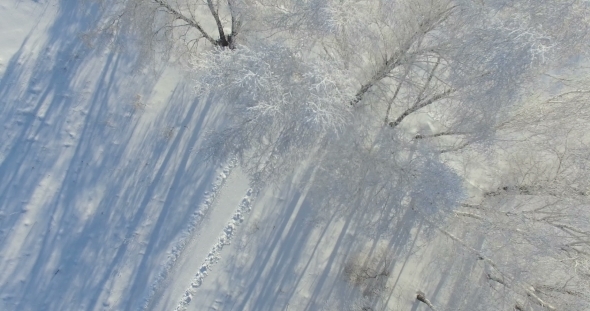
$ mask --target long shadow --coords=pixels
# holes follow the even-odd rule
[[[121,304],[110,307],[131,306],[142,298],[134,295],[146,290],[155,271],[156,261],[186,226],[186,222],[214,177],[214,170],[195,159],[191,151],[202,136],[202,130],[210,121],[210,101],[203,105],[195,100],[189,85],[179,86],[169,99],[171,103],[155,121],[146,127],[147,133],[138,132],[137,126],[142,119],[141,112],[134,109],[132,103],[134,95],[150,93],[159,76],[140,77],[132,68],[136,55],[115,51],[99,52],[91,50],[78,39],[79,33],[93,28],[100,17],[97,10],[93,10],[74,0],[61,0],[55,21],[47,31],[47,38],[42,49],[44,54],[33,57],[26,54],[27,41],[10,61],[0,81],[0,120],[11,135],[2,147],[0,161],[0,245],[0,271],[2,299],[0,309],[9,310],[96,310],[114,303]],[[172,142],[163,136],[159,129],[180,123]]]
[[[76,197],[76,192],[81,189],[77,184],[66,183],[61,186],[56,196],[56,200],[45,207],[45,212],[56,220],[55,218],[67,217],[68,211],[64,211],[61,217],[57,215],[57,209],[67,207],[73,207],[71,203],[63,202],[63,198],[71,200]],[[42,271],[45,267],[47,258],[55,251],[57,240],[60,235],[52,234],[48,234],[43,237],[38,255],[30,274],[35,276],[42,275]],[[30,278],[25,286],[25,291],[30,292],[36,292],[48,285],[35,278]],[[102,85],[107,79],[106,77],[113,62],[113,57],[109,57],[107,64],[100,78],[99,89],[103,89],[107,92],[111,85]],[[76,163],[78,159],[82,159],[86,158],[83,150],[87,148],[84,144],[79,143],[74,152],[73,163]],[[93,136],[86,133],[93,130],[89,127],[93,124],[90,119],[84,122],[84,126],[81,137]],[[71,169],[67,171],[64,181],[75,181],[76,170]],[[97,105],[93,105],[90,112],[87,116],[87,118],[96,114]],[[64,229],[69,227],[67,223],[63,223],[58,227]],[[47,223],[45,230],[50,230],[51,224]],[[117,59],[112,66],[117,67]],[[102,97],[97,92],[96,97]]]
[[[257,229],[256,234],[250,234],[247,242],[258,247],[248,252],[253,261],[248,264],[239,263],[238,259],[234,257],[224,259],[223,263],[230,279],[243,281],[236,288],[234,284],[230,285],[231,292],[224,296],[221,286],[224,281],[220,281],[218,288],[202,289],[199,298],[215,303],[224,302],[223,310],[284,310],[289,302],[298,304],[299,310],[318,310],[332,297],[351,297],[359,294],[349,286],[342,286],[343,281],[341,277],[344,267],[342,263],[365,243],[366,239],[353,237],[352,233],[364,231],[362,226],[375,215],[365,215],[361,209],[350,209],[346,215],[329,208],[331,214],[327,216],[317,229],[311,231],[308,221],[317,216],[317,206],[313,205],[298,189],[302,189],[301,185],[284,185],[281,196],[288,198],[285,202],[270,201],[264,207],[260,206],[256,209],[263,209],[264,223],[274,224],[271,229]],[[397,226],[389,244],[399,255],[409,248],[408,244],[414,236],[410,233],[416,222],[416,216],[409,209],[407,213],[395,217]],[[292,301],[303,285],[311,295],[303,301]],[[319,267],[313,266],[313,262],[318,259],[318,250],[321,246],[330,248],[321,250],[322,256],[327,255],[327,259]],[[302,284],[304,277],[308,274],[308,270],[319,271],[310,284]],[[297,204],[301,204],[300,209],[296,208]],[[338,224],[335,220],[344,220]],[[219,306],[210,305],[211,309]],[[286,225],[292,220],[291,226]],[[276,204],[282,205],[277,209]],[[303,176],[302,180],[309,180]]]
[[[455,272],[452,274],[443,275],[443,279],[448,284],[445,289],[448,293],[449,298],[445,300],[446,304],[444,310],[477,310],[481,305],[483,293],[487,287],[481,285],[485,283],[486,278],[480,261],[474,259],[472,254],[464,254],[460,257],[458,256],[453,259],[462,264],[455,268]],[[484,241],[484,237],[479,237],[472,247],[481,251]],[[457,254],[462,254],[460,250]]]
[[[275,261],[271,261],[275,250],[280,250],[274,257],[281,257],[281,248],[282,237],[285,233],[287,229],[287,224],[292,217],[297,217],[294,214],[297,203],[300,199],[301,193],[297,193],[293,197],[284,212],[281,218],[281,222],[276,225],[277,230],[273,233],[275,237],[268,243],[264,243],[269,247],[257,250],[256,258],[260,258],[259,266],[254,275],[244,279],[251,280],[248,291],[240,297],[240,302],[236,301],[233,308],[231,309],[244,310],[251,301],[252,300],[257,298],[255,291],[260,292],[259,285],[261,282],[265,282],[264,287],[268,285],[268,281],[265,281],[263,274],[268,266],[272,269]],[[287,235],[292,235],[294,230],[297,226],[293,223]],[[278,288],[272,288],[271,291],[276,294]],[[297,248],[297,246],[292,244],[289,248]]]
[[[302,276],[306,268],[300,269],[298,265],[304,257],[305,251],[312,239],[311,230],[306,230],[306,222],[313,211],[313,206],[306,202],[304,197],[303,205],[297,214],[293,217],[293,225],[285,237],[283,245],[278,246],[279,249],[267,273],[268,278],[262,281],[257,283],[261,287],[257,296],[249,301],[252,305],[252,309],[257,310],[275,310],[279,301],[279,297],[287,301],[293,296]],[[328,231],[324,230],[317,241],[318,245],[323,236]],[[308,259],[308,264],[314,254],[313,250]],[[260,268],[267,267],[268,262]],[[330,223],[325,225],[327,229]],[[343,229],[343,234],[347,231]]]
[[[301,310],[318,310],[334,295],[347,298],[358,294],[349,286],[341,286],[343,282],[341,276],[343,272],[345,259],[362,245],[367,239],[357,239],[350,234],[362,231],[362,227],[372,215],[365,215],[359,209],[352,209],[349,214],[343,215],[335,212],[316,230],[309,230],[309,220],[316,216],[316,207],[298,192],[294,193],[288,201],[281,203],[280,213],[272,215],[265,212],[272,221],[274,230],[256,233],[256,242],[249,242],[260,247],[251,252],[250,256],[255,259],[253,263],[245,266],[237,263],[235,258],[225,259],[224,263],[231,279],[246,280],[240,287],[244,289],[243,293],[234,288],[230,298],[218,296],[223,294],[221,289],[207,293],[200,297],[217,297],[228,304],[223,310],[281,310],[295,296],[304,277],[310,268],[316,272],[318,267],[311,267],[318,250],[322,246],[329,245],[328,258],[321,266],[319,275],[315,276],[308,291],[312,294],[305,302],[297,301]],[[417,221],[411,210],[402,217],[396,217],[398,226],[388,246],[397,249],[397,254],[402,254],[413,236],[410,232]],[[338,224],[338,232],[333,232],[335,223],[338,218],[345,222]],[[327,233],[336,235],[326,242]],[[275,211],[277,202],[268,203]],[[287,189],[301,189],[300,185],[286,188]],[[295,212],[297,203],[301,202],[301,207]],[[291,228],[286,226],[292,220]]]
[[[122,61],[123,55],[109,55],[98,78],[95,94],[81,110],[79,118],[72,117],[72,108],[77,108],[74,100],[82,100],[72,93],[77,92],[75,85],[84,66],[82,58],[91,61],[95,56],[78,40],[71,40],[78,32],[88,28],[83,25],[96,16],[96,12],[83,12],[75,1],[62,1],[56,22],[49,30],[48,42],[43,50],[55,54],[40,56],[32,66],[34,70],[24,91],[25,95],[13,109],[13,114],[25,110],[28,115],[8,155],[2,163],[0,169],[5,177],[2,189],[2,208],[9,206],[18,198],[32,195],[39,181],[27,170],[32,162],[40,172],[38,176],[48,175],[52,168],[60,167],[56,181],[61,182],[56,193],[40,206],[36,206],[38,215],[44,215],[28,235],[24,245],[29,245],[32,253],[38,252],[22,288],[21,292],[43,294],[50,281],[60,272],[68,271],[63,267],[48,272],[47,261],[51,258],[58,259],[61,255],[72,256],[62,245],[64,235],[71,235],[80,219],[76,217],[79,213],[76,198],[78,193],[93,187],[102,175],[101,163],[92,161],[95,153],[105,145],[104,139],[110,139],[100,122],[110,109],[111,92],[115,92],[119,62],[129,62],[129,58]],[[33,300],[25,294],[18,304],[18,309],[48,307],[41,298]],[[70,134],[74,133],[79,137],[68,137],[62,133],[70,131],[69,127],[75,120],[82,129],[72,129]],[[73,54],[85,56],[76,61],[67,61],[67,68],[61,62]],[[122,150],[109,150],[111,159],[117,162]],[[20,193],[9,195],[11,186],[17,185],[22,189]],[[7,97],[14,96],[4,87],[0,91]],[[122,130],[132,133],[132,122]],[[14,217],[8,226],[14,226],[19,217]],[[13,277],[24,272],[14,268]],[[96,166],[94,170],[86,168],[83,164]],[[26,108],[30,102],[35,103],[33,109]],[[12,79],[5,75],[2,81]],[[40,156],[44,158],[36,160]]]
[[[70,5],[64,5],[57,22],[48,30],[49,38],[43,51],[48,54],[35,58],[26,54],[27,39],[12,58],[0,82],[0,96],[3,100],[3,108],[0,120],[4,125],[5,133],[12,135],[6,142],[6,155],[0,164],[0,210],[6,215],[1,221],[0,226],[4,228],[12,228],[26,210],[27,200],[22,198],[32,194],[32,190],[39,184],[39,180],[45,176],[62,151],[47,147],[63,129],[64,117],[74,102],[71,96],[63,96],[73,91],[68,82],[75,79],[77,69],[82,65],[81,61],[72,63],[69,71],[54,67],[57,60],[67,58],[70,53],[84,53],[88,52],[82,44],[74,41],[62,42],[62,36],[71,36],[71,23],[83,25],[84,16],[79,16],[75,9],[75,1],[68,1]],[[2,234],[0,242],[4,247],[8,230]],[[29,78],[28,68],[34,68]],[[55,52],[62,44],[64,47]]]
[[[191,154],[190,149],[185,151],[173,180],[163,205],[164,207],[159,215],[145,251],[147,253],[153,253],[154,249],[161,248],[163,243],[167,247],[171,235],[170,232],[174,231],[173,236],[177,234],[179,229],[184,229],[176,225],[176,227],[169,223],[170,213],[175,212],[173,208],[175,202],[181,196],[184,189],[182,186],[187,183],[187,178],[184,176],[189,168],[188,163]],[[138,273],[131,284],[128,297],[139,297],[148,282],[148,273]],[[200,101],[195,100],[187,114],[183,124],[188,125],[193,117]],[[148,256],[143,256],[138,269],[139,272],[148,270],[153,264],[151,263],[152,259]],[[180,141],[187,129],[185,126],[181,126],[180,130],[173,143],[170,149],[175,150],[179,147]],[[207,100],[205,106],[202,110],[197,124],[203,124],[205,117],[211,106],[211,100]],[[199,131],[192,131],[188,146],[195,146],[196,142],[200,135]],[[199,183],[196,192],[203,193],[206,189],[207,183]],[[130,299],[125,310],[132,310],[134,305],[139,301]],[[163,163],[167,163],[170,159],[165,159]],[[145,200],[150,200],[147,195]],[[147,201],[142,202],[147,205]],[[155,180],[159,179],[157,176]]]
[[[37,146],[50,136],[48,131],[39,137],[38,133],[42,130],[51,131],[52,127],[48,124],[51,114],[50,110],[41,113],[41,109],[50,106],[52,110],[61,113],[71,105],[71,99],[55,96],[71,91],[67,83],[63,82],[74,78],[74,71],[66,72],[52,68],[47,57],[35,61],[23,56],[26,42],[11,60],[0,84],[0,98],[4,99],[4,108],[1,121],[10,132],[17,134],[8,141],[12,142],[6,156],[0,165],[0,173],[2,177],[0,181],[0,200],[4,212],[11,214],[18,210],[13,198],[24,191],[15,189],[17,185],[22,189],[28,189],[31,185],[22,183],[34,183],[29,177],[35,167],[31,166],[25,166],[25,164],[42,162],[50,156],[52,161],[57,155],[44,153],[44,159],[30,159],[36,150]],[[23,75],[26,65],[19,65],[24,58],[36,62],[32,66],[35,70],[24,88],[20,88],[19,80]],[[74,43],[67,47],[68,50],[75,50],[83,48]],[[2,223],[2,227],[9,227],[14,224],[14,219],[19,217],[12,217],[11,222]],[[71,18],[70,14],[66,13],[64,18]],[[51,41],[48,45],[57,44]],[[63,24],[55,27],[62,28]],[[41,165],[35,166],[38,170]]]
[[[335,244],[329,256],[328,261],[314,286],[313,294],[311,298],[309,299],[305,310],[316,310],[321,308],[323,301],[318,301],[320,296],[324,298],[322,300],[327,301],[331,295],[332,291],[336,289],[333,284],[325,285],[329,278],[334,276],[331,272],[334,265],[340,264],[337,271],[339,271],[338,276],[342,270],[343,266],[337,259],[340,259],[343,253],[348,254],[353,247],[352,243],[346,243],[346,247],[345,252],[341,250],[345,241],[345,238],[349,228],[353,222],[355,212],[351,216],[346,219],[343,227],[339,234]],[[328,287],[327,294],[325,291]]]

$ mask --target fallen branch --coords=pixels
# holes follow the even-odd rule
[[[432,303],[428,300],[423,292],[419,291],[417,291],[416,300],[417,300],[425,304],[431,309],[434,311],[436,311],[436,309]]]

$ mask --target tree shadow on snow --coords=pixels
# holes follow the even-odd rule
[[[415,245],[416,229],[420,224],[414,212],[409,209],[391,219],[393,231],[368,238],[363,235],[367,221],[374,216],[361,209],[352,209],[345,215],[336,210],[324,211],[318,216],[318,207],[306,198],[306,193],[299,184],[287,184],[277,196],[282,200],[261,198],[254,208],[261,215],[261,219],[245,221],[240,230],[251,247],[226,255],[219,264],[227,275],[227,280],[205,280],[214,284],[199,289],[200,293],[191,303],[193,309],[208,308],[229,310],[348,310],[352,301],[363,296],[361,291],[345,281],[344,271],[347,260],[361,252],[377,253],[385,240],[385,245],[393,259],[386,268],[391,272],[404,263],[404,256],[410,256]],[[242,247],[239,240],[232,243],[232,247]]]
[[[139,94],[149,99],[163,69],[147,75],[133,69],[136,58],[132,51],[97,51],[84,43],[79,34],[96,26],[100,11],[83,6],[83,1],[61,0],[55,22],[46,29],[47,36],[44,42],[26,41],[10,61],[0,81],[0,119],[7,137],[0,151],[0,248],[0,278],[1,308],[7,310],[62,310],[133,309],[140,305],[173,241],[181,235],[216,175],[216,169],[199,160],[195,152],[203,137],[204,128],[213,124],[212,100],[197,100],[190,85],[181,81],[167,98],[167,104],[155,118],[149,119],[149,107],[135,105]],[[41,55],[28,55],[26,47],[31,44],[43,44]]]

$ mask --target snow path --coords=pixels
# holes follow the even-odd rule
[[[234,237],[236,228],[243,222],[246,215],[251,211],[252,203],[255,199],[255,195],[253,190],[249,188],[246,193],[233,216],[224,228],[222,233],[219,236],[216,243],[209,252],[195,276],[192,279],[189,287],[185,291],[182,298],[174,310],[177,311],[185,311],[191,301],[193,296],[198,288],[202,285],[204,280],[213,267],[221,258],[220,253],[226,245],[230,245],[232,238]]]
[[[184,233],[173,246],[170,251],[166,262],[161,265],[159,275],[152,283],[141,307],[140,310],[153,309],[154,298],[162,295],[164,290],[163,285],[167,285],[171,282],[167,278],[171,273],[178,272],[176,268],[179,264],[183,264],[186,260],[185,251],[189,250],[195,245],[195,237],[201,230],[199,229],[204,219],[210,216],[210,213],[218,211],[211,211],[216,202],[219,201],[218,197],[221,190],[223,188],[236,164],[233,160],[225,166],[212,185],[210,191],[205,194],[205,198],[198,209],[195,212]]]

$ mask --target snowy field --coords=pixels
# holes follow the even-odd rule
[[[430,300],[443,307],[453,293],[469,290],[462,282],[440,277],[451,272],[477,269],[474,262],[430,261],[429,250],[416,236],[423,226],[410,211],[399,217],[393,237],[364,241],[354,238],[360,229],[350,219],[364,216],[351,214],[348,219],[317,215],[306,200],[306,189],[301,182],[312,178],[313,171],[302,171],[286,184],[267,189],[253,189],[235,162],[216,165],[202,161],[197,152],[207,132],[224,121],[219,118],[223,108],[212,98],[196,98],[189,74],[172,65],[145,71],[134,70],[132,51],[98,50],[85,37],[99,13],[85,9],[79,0],[3,0],[0,4],[0,122],[2,126],[0,150],[0,310],[325,310],[347,310],[368,299],[379,299],[378,304],[396,310],[428,310],[427,306],[415,300],[416,290],[428,291]],[[347,269],[359,254],[375,253],[390,249],[382,264],[388,272],[373,278],[382,285],[353,284]],[[388,294],[370,295],[372,285]]]

